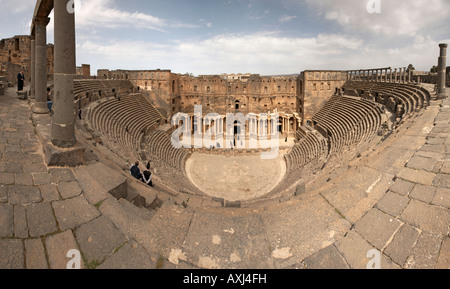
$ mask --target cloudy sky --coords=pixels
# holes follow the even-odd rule
[[[77,64],[90,64],[93,74],[100,68],[113,69],[170,69],[176,73],[210,74],[233,73],[256,73],[264,75],[291,74],[310,69],[350,69],[392,67],[404,67],[411,63],[419,70],[428,70],[437,63],[439,51],[438,44],[443,42],[450,43],[450,22],[448,18],[450,7],[450,0],[125,0],[76,0],[77,52]],[[29,33],[29,27],[36,0],[0,0],[0,39]],[[53,42],[53,21],[48,26],[48,42]],[[369,13],[368,7],[375,11],[378,6],[382,13]]]

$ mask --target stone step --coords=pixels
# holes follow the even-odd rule
[[[144,220],[145,221],[150,221],[156,213],[156,211],[151,209],[141,208],[138,207],[128,201],[124,199],[120,199],[119,202],[124,208],[133,214],[138,216]]]
[[[127,198],[128,194],[127,179],[119,170],[109,167],[102,163],[99,162],[90,164],[88,166],[75,169],[74,172],[80,185],[88,196],[87,197],[93,201],[101,201],[106,199],[106,194],[110,194],[117,199]]]

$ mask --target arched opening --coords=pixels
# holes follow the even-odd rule
[[[235,136],[239,136],[241,132],[241,125],[239,121],[237,119],[234,123],[234,134]]]
[[[235,102],[235,110],[239,110],[240,108],[240,102],[241,101],[237,100]]]

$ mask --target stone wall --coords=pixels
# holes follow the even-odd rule
[[[90,65],[88,64],[82,64],[82,66],[78,67],[76,67],[76,73],[78,77],[78,79],[89,79],[91,78],[91,74]]]
[[[121,70],[112,71],[101,69],[97,74],[99,79],[128,79],[147,95],[151,101],[164,116],[168,118],[179,112],[194,113],[194,105],[201,105],[205,113],[213,112],[221,114],[240,112],[244,114],[253,113],[267,113],[276,111],[290,113],[297,113],[297,98],[300,92],[298,88],[298,75],[286,76],[264,76],[247,74],[234,77],[227,75],[202,75],[197,77],[187,74],[175,74],[168,70],[125,71]]]
[[[336,89],[342,87],[348,79],[348,72],[344,71],[305,71],[301,73],[299,83],[300,92],[298,102],[299,115],[301,115],[303,120],[303,125],[307,125],[309,121],[312,124],[312,118],[331,97],[335,93]]]
[[[446,81],[447,87],[450,87],[450,67],[447,67],[446,70]]]
[[[5,76],[10,85],[15,85],[17,82],[17,74],[23,69],[26,79],[26,83],[31,81],[31,36],[16,36],[12,38],[0,40],[0,76]],[[48,44],[47,49],[48,77],[51,81],[53,75],[54,63],[54,48],[52,44]]]

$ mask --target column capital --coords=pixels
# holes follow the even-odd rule
[[[438,45],[440,46],[438,47],[443,48],[447,48],[448,46],[448,44],[444,43]]]

